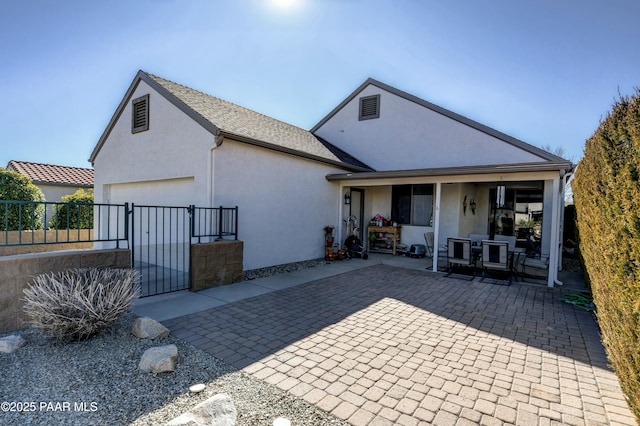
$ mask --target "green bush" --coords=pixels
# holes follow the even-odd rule
[[[32,183],[30,179],[15,172],[0,168],[0,231],[24,230],[39,229],[43,229],[44,204],[37,204],[45,201],[44,195],[40,189]],[[1,201],[20,201],[20,203],[5,203]]]
[[[86,192],[82,189],[78,189],[74,194],[63,196],[61,200],[64,204],[58,204],[55,208],[55,215],[50,222],[50,227],[57,229],[93,229],[93,217],[94,213],[93,208],[94,196],[92,188]]]
[[[30,320],[30,324],[44,333],[61,340],[73,341],[86,339],[101,332],[110,324],[127,312],[140,295],[139,272],[133,269],[77,269],[36,276],[31,286],[24,290],[25,297],[24,311]]]
[[[604,344],[613,367],[621,383],[622,388],[636,417],[640,423],[640,90],[633,97],[620,99],[613,107],[612,111],[586,144],[584,158],[579,165],[573,186],[582,256],[590,281]]]

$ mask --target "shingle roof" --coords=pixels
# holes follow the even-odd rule
[[[93,162],[109,134],[113,126],[132,95],[139,82],[144,81],[178,108],[214,135],[224,137],[278,151],[331,164],[351,171],[367,171],[372,169],[318,138],[308,131],[188,87],[145,72],[139,71],[118,109],[91,155],[90,161]]]
[[[28,177],[35,183],[69,185],[84,187],[92,187],[94,184],[94,170],[89,168],[84,168],[64,166],[38,163],[10,160],[6,168],[14,171]]]

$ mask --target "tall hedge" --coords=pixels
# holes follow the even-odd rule
[[[39,203],[45,202],[45,198],[41,190],[32,183],[30,179],[16,172],[0,168],[0,231],[43,229],[44,205]],[[2,201],[32,201],[37,203],[8,203]]]
[[[579,164],[574,183],[574,199],[576,206],[582,255],[590,281],[604,344],[614,369],[636,417],[640,423],[640,90],[636,90],[635,96],[623,97],[615,103],[612,110],[591,138],[586,142],[584,158]]]

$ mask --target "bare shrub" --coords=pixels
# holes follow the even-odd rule
[[[36,276],[32,285],[24,290],[25,298],[24,310],[29,319],[30,324],[44,333],[63,340],[84,340],[100,332],[123,314],[128,311],[140,294],[139,273],[132,269],[92,269],[75,269]]]

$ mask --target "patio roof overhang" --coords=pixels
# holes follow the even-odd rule
[[[493,165],[471,166],[465,166],[403,170],[376,171],[332,174],[326,176],[327,181],[339,181],[362,180],[436,177],[480,175],[495,174],[520,173],[551,172],[558,172],[561,178],[573,169],[573,164],[568,161],[564,162],[549,162],[510,164]]]

